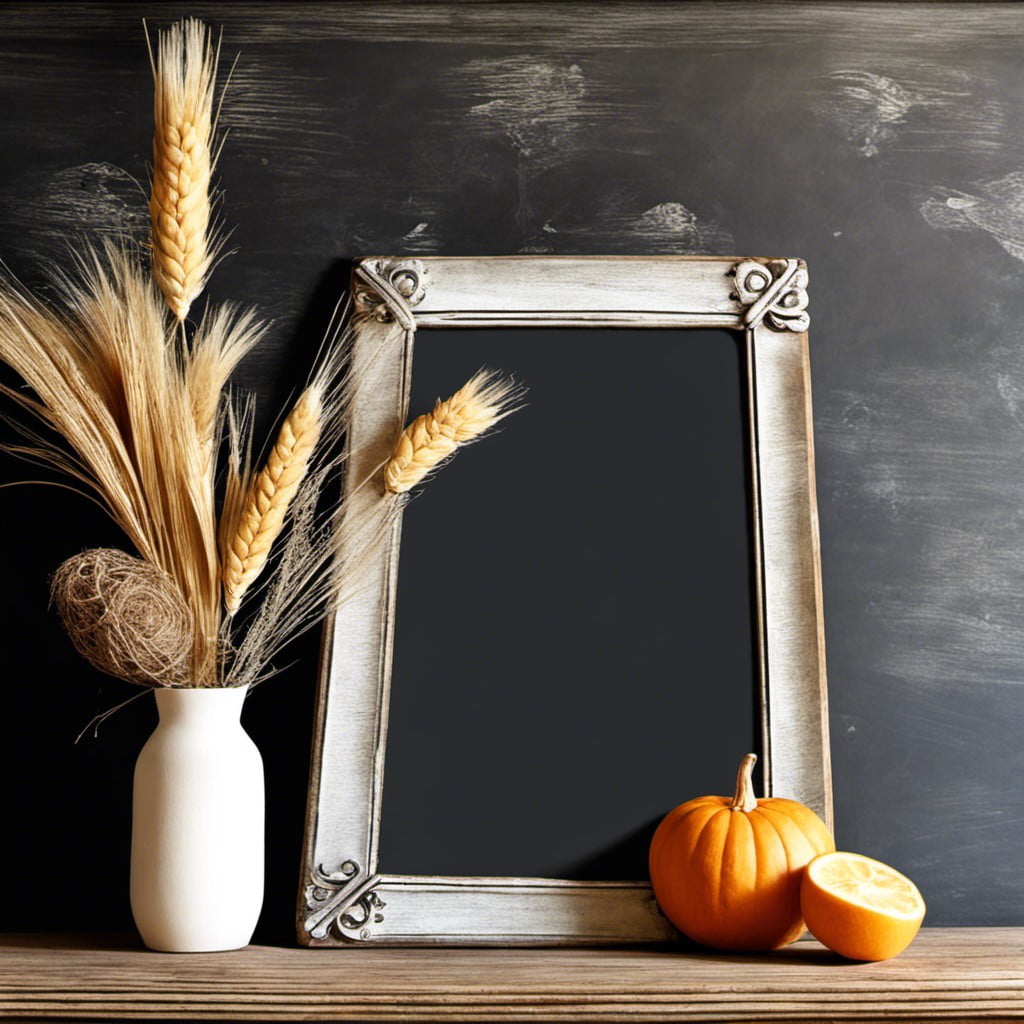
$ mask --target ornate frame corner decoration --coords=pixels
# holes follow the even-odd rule
[[[761,261],[745,260],[737,263],[731,272],[736,281],[736,297],[747,306],[743,318],[747,328],[754,328],[763,322],[776,331],[806,332],[809,328],[808,301],[808,274],[805,264],[795,259]]]
[[[342,862],[337,873],[327,873],[320,865],[312,871],[310,880],[304,888],[305,916],[302,927],[313,939],[326,940],[332,935],[341,941],[352,942],[366,941],[373,935],[375,927],[384,921],[383,911],[387,904],[376,890],[380,876],[367,876],[353,860]]]
[[[421,260],[377,259],[362,261],[355,270],[354,302],[357,314],[374,318],[381,323],[398,322],[408,329],[414,329],[412,309],[423,301],[427,291],[429,271]]]
[[[758,672],[765,793],[804,801],[831,823],[831,791],[822,605],[810,403],[806,266],[797,259],[551,257],[497,258],[377,257],[360,260],[352,270],[354,361],[365,383],[353,401],[347,470],[350,510],[384,499],[373,487],[355,487],[381,468],[407,416],[414,338],[418,330],[434,327],[723,327],[745,335]],[[400,519],[367,565],[367,584],[327,622],[317,705],[297,927],[299,942],[306,946],[423,945],[595,945],[668,941],[676,934],[658,910],[647,882],[587,882],[558,879],[389,875],[378,873],[378,848],[391,673]]]

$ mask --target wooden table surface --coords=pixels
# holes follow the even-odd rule
[[[846,962],[809,940],[773,954],[736,956],[662,949],[358,949],[316,950],[258,947],[220,954],[155,954],[122,937],[43,934],[0,937],[0,1020],[404,1020],[487,1021],[525,1019],[542,1021],[769,1020],[857,1021],[904,1020],[1000,1020],[1024,1017],[1024,928],[986,929],[924,929],[904,955],[878,965]]]

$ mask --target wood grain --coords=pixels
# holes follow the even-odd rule
[[[638,326],[637,315],[693,315],[698,326],[719,326],[724,318],[746,331],[750,442],[750,495],[746,508],[755,540],[753,570],[757,583],[756,634],[764,793],[803,802],[832,824],[820,569],[813,477],[807,337],[807,272],[798,260],[743,261],[722,257],[572,258],[539,256],[524,258],[366,258],[354,268],[354,359],[372,366],[352,404],[347,489],[361,500],[382,501],[383,488],[360,462],[369,451],[387,456],[406,419],[414,334],[424,312],[456,326],[489,314],[495,323],[534,326],[555,316],[593,316],[593,327]],[[396,535],[367,561],[366,585],[336,613],[322,669],[297,930],[303,944],[587,945],[666,941],[674,934],[658,912],[647,883],[525,878],[398,876],[379,871],[378,850],[395,621],[398,548]],[[620,756],[642,744],[649,742],[646,734],[619,738]],[[641,380],[647,371],[639,361],[621,370],[622,380]],[[633,630],[632,644],[643,645],[646,627]],[[688,600],[677,600],[678,615],[690,615]],[[787,316],[800,312],[799,324],[777,318],[783,308]],[[517,773],[516,762],[506,762],[505,772]]]
[[[297,3],[275,10],[270,4],[244,3],[230,5],[240,26],[248,24],[250,38],[267,42],[335,39],[563,49],[567,37],[579,45],[619,48],[674,46],[699,48],[703,45],[746,48],[788,43],[814,30],[832,32],[849,44],[864,43],[899,53],[911,42],[919,45],[953,45],[983,38],[989,47],[1013,47],[1012,32],[1022,29],[1024,11],[1011,4],[996,2],[946,4],[941,17],[921,17],[920,4],[817,2],[810,17],[804,3],[782,0],[757,3],[755,13],[749,0],[723,0],[705,5],[620,0],[590,5],[584,17],[576,0],[515,0],[413,4],[336,0],[332,3]],[[16,40],[33,31],[18,11],[31,7],[37,20],[46,20],[52,39],[71,38],[96,25],[96,18],[109,12],[109,3],[17,3],[0,12],[0,26],[5,36]],[[225,18],[224,3],[162,4],[161,19],[191,15],[208,21]]]
[[[411,1020],[684,1021],[711,1020],[1004,1020],[1024,1018],[1024,929],[925,929],[903,956],[878,964],[856,964],[841,960],[813,941],[801,942],[772,955],[742,956],[674,950],[388,950],[312,951],[256,946],[230,953],[182,955],[147,953],[125,937],[30,935],[0,937],[0,1019]]]

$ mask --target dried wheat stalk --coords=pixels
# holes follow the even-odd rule
[[[344,501],[322,500],[340,490],[346,449],[341,443],[355,396],[368,385],[368,375],[381,349],[361,360],[357,367],[350,362],[353,337],[348,307],[339,304],[306,392],[319,397],[319,439],[284,510],[284,526],[261,568],[259,578],[241,595],[243,607],[251,605],[251,614],[226,615],[223,620],[224,686],[253,685],[275,674],[274,660],[287,644],[335,610],[367,583],[365,568],[390,531],[400,507],[396,502],[380,500],[376,470],[359,482],[348,481]],[[254,491],[253,476],[249,468],[249,410],[229,406],[226,425],[229,448],[224,502],[221,515],[221,551],[226,553],[241,534],[238,525]]]
[[[252,315],[226,307],[209,312],[195,328],[183,323],[216,255],[210,236],[211,137],[217,53],[203,24],[189,19],[161,34],[154,67],[156,124],[152,195],[152,279],[142,272],[140,253],[114,244],[78,256],[77,276],[57,275],[58,308],[43,303],[0,275],[0,360],[12,366],[29,387],[0,386],[0,391],[38,424],[16,423],[26,442],[5,449],[65,474],[72,488],[98,502],[122,528],[142,559],[113,552],[72,559],[65,575],[76,584],[64,617],[79,646],[96,664],[134,682],[194,687],[251,685],[272,674],[276,652],[362,586],[362,568],[392,528],[403,502],[381,497],[377,473],[350,487],[344,503],[324,512],[321,497],[337,484],[351,400],[368,372],[349,365],[351,333],[336,319],[323,345],[314,375],[285,420],[262,471],[251,471],[252,402],[224,394],[231,373],[264,330]],[[413,486],[459,446],[479,436],[509,412],[517,393],[511,385],[482,372],[402,434],[387,468],[387,490],[397,495]],[[215,490],[218,450],[225,433],[230,446],[219,518]],[[174,623],[147,596],[156,580],[177,616]],[[243,599],[260,591],[254,614],[234,617]]]
[[[406,492],[423,480],[428,473],[455,452],[458,447],[479,437],[515,409],[520,392],[512,382],[501,380],[493,372],[480,371],[448,399],[439,401],[429,413],[419,416],[402,432],[384,469],[385,490],[393,495]]]
[[[235,524],[228,519],[223,532],[222,569],[225,608],[230,616],[237,611],[245,593],[264,569],[272,545],[284,527],[287,512],[306,473],[321,433],[324,394],[319,386],[313,385],[305,390],[282,425],[273,448],[262,471],[253,479],[246,502],[240,509]]]
[[[161,295],[141,269],[135,253],[109,244],[103,252],[87,252],[79,258],[79,282],[64,277],[56,282],[64,298],[61,310],[44,305],[7,280],[0,289],[0,357],[28,383],[30,390],[0,388],[44,428],[39,432],[22,423],[26,444],[11,447],[17,454],[60,470],[71,478],[73,485],[94,497],[123,529],[141,556],[173,578],[194,620],[194,685],[217,685],[220,614],[220,582],[212,475],[196,428],[193,391],[202,388],[202,374],[193,370],[192,391],[187,383],[189,360],[175,326],[168,322]],[[204,345],[229,353],[250,343],[251,320],[228,315],[207,323]]]
[[[204,317],[191,348],[166,313],[162,297],[141,267],[138,254],[110,245],[104,252],[82,256],[78,285],[65,278],[57,284],[66,292],[60,309],[44,305],[9,279],[0,279],[0,357],[24,379],[27,389],[0,384],[0,392],[28,415],[15,422],[26,442],[5,449],[65,474],[70,486],[100,503],[123,529],[141,557],[173,581],[191,622],[191,651],[174,650],[188,677],[175,673],[173,685],[204,686],[249,685],[273,673],[272,658],[293,637],[321,619],[356,587],[367,554],[386,532],[387,508],[359,522],[346,522],[339,505],[320,516],[321,495],[334,492],[342,459],[338,445],[355,385],[346,371],[351,334],[337,328],[326,339],[314,376],[284,424],[260,474],[249,471],[252,422],[251,399],[233,398],[213,419],[214,450],[224,429],[231,443],[219,529],[208,430],[200,430],[196,405],[215,410],[226,371],[252,344],[260,331],[251,316],[222,310]],[[231,588],[233,608],[262,572],[266,589],[253,615],[240,624],[224,612],[225,583],[220,556],[246,529],[250,533],[238,580]],[[152,663],[148,650],[132,657],[133,642],[123,646],[120,666]],[[109,623],[108,635],[118,638],[131,632],[121,620]],[[143,674],[132,668],[118,674],[141,683]],[[149,682],[161,685],[168,677],[154,670]],[[286,537],[273,541],[290,524]]]
[[[184,375],[202,456],[202,474],[212,488],[217,450],[220,439],[220,418],[225,389],[232,373],[247,354],[263,337],[265,326],[251,311],[239,311],[227,304],[209,312],[201,322],[185,358]]]
[[[155,88],[152,190],[150,200],[153,249],[153,275],[174,316],[183,322],[192,303],[203,288],[217,249],[209,237],[211,213],[210,187],[214,156],[212,150],[214,91],[218,57],[208,29],[197,19],[186,19],[161,33],[153,69]]]

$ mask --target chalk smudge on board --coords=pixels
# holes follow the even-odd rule
[[[1020,378],[1005,372],[997,372],[995,376],[996,390],[1009,415],[1020,428],[1024,429],[1024,386]]]
[[[591,181],[589,187],[578,191],[588,198],[578,207],[575,193],[557,210],[543,205],[536,182],[542,174],[555,168],[573,169],[575,158],[601,150],[601,133],[589,131],[606,117],[622,118],[622,107],[609,108],[599,83],[592,83],[581,65],[524,55],[472,60],[457,68],[453,77],[454,95],[469,102],[465,121],[470,131],[498,135],[513,152],[509,178],[517,189],[515,213],[520,253],[548,253],[557,251],[650,252],[697,254],[731,250],[734,238],[713,217],[671,195],[651,206],[651,196],[638,196],[633,189]]]
[[[857,392],[837,391],[816,402],[816,440],[825,457],[819,479],[828,509],[842,511],[833,545],[835,565],[850,570],[850,599],[861,620],[858,633],[875,639],[856,653],[865,671],[915,687],[1023,684],[1019,651],[1024,647],[1024,604],[1020,583],[1024,575],[1024,550],[1018,541],[1024,526],[1024,447],[1020,443],[1024,402],[1024,356],[1011,357],[1002,346],[977,354],[977,373],[965,376],[960,366],[920,362],[886,366],[883,373],[862,376]],[[856,522],[857,547],[845,546],[842,525]]]
[[[506,58],[473,60],[463,66],[462,73],[468,79],[478,81],[480,93],[491,98],[470,108],[470,116],[497,127],[506,134],[517,151],[530,162],[534,170],[560,162],[576,128],[586,88],[584,73],[576,63],[566,66],[525,56],[514,56]]]
[[[875,157],[887,148],[903,146],[916,149],[943,151],[959,148],[999,150],[1004,143],[1005,120],[1002,103],[986,94],[988,84],[967,79],[963,73],[950,69],[925,66],[917,70],[921,78],[900,80],[874,71],[843,69],[832,72],[824,83],[824,92],[815,103],[819,113],[835,123],[850,143],[865,157]]]
[[[596,207],[555,218],[545,226],[545,230],[559,237],[561,245],[583,251],[597,251],[610,254],[644,252],[674,255],[709,254],[731,251],[733,247],[733,235],[709,215],[699,214],[678,200],[669,200],[644,209],[631,194],[618,195],[611,193]]]
[[[700,221],[695,213],[679,202],[664,202],[646,210],[628,226],[631,233],[643,244],[676,254],[698,254],[729,250],[732,245],[732,236],[711,219]]]
[[[848,139],[855,144],[863,156],[876,156],[880,147],[894,138],[896,126],[903,122],[908,112],[922,100],[894,79],[866,71],[844,71],[835,71],[830,77],[837,87],[830,104],[831,113],[842,126]]]
[[[223,105],[218,123],[218,135],[226,141],[232,162],[245,158],[258,159],[263,165],[273,160],[275,180],[301,179],[304,183],[314,174],[320,179],[335,180],[342,175],[344,163],[339,157],[365,131],[364,116],[359,112],[355,93],[324,91],[330,87],[322,71],[307,66],[299,70],[245,52],[235,63],[223,94]],[[222,58],[222,68],[230,63]]]
[[[22,196],[17,204],[4,207],[4,220],[20,230],[12,233],[12,237],[21,237],[29,251],[36,249],[49,252],[58,241],[62,246],[69,235],[76,236],[130,238],[140,241],[146,238],[149,228],[148,197],[143,185],[121,168],[106,162],[90,162],[61,170],[44,181],[38,191]]]
[[[409,198],[404,202],[376,210],[373,218],[363,218],[350,222],[339,219],[334,226],[333,245],[340,251],[360,253],[371,252],[399,252],[411,255],[435,255],[445,250],[439,234],[442,219],[439,207],[434,197],[421,195]]]
[[[481,130],[500,132],[509,142],[516,155],[515,178],[517,190],[516,222],[524,240],[520,252],[549,252],[552,246],[542,225],[548,218],[535,215],[532,184],[538,174],[568,161],[575,152],[583,102],[587,92],[586,78],[582,69],[575,63],[563,64],[524,55],[471,60],[458,68],[454,77],[456,92],[472,102],[467,112],[468,125]]]
[[[978,230],[986,232],[1010,255],[1024,262],[1024,171],[1014,171],[1000,178],[973,184],[969,191],[942,189],[925,200],[919,208],[929,226],[943,230]]]
[[[411,254],[435,254],[441,250],[440,242],[434,233],[432,225],[430,220],[421,220],[402,236],[399,247],[403,252]]]

